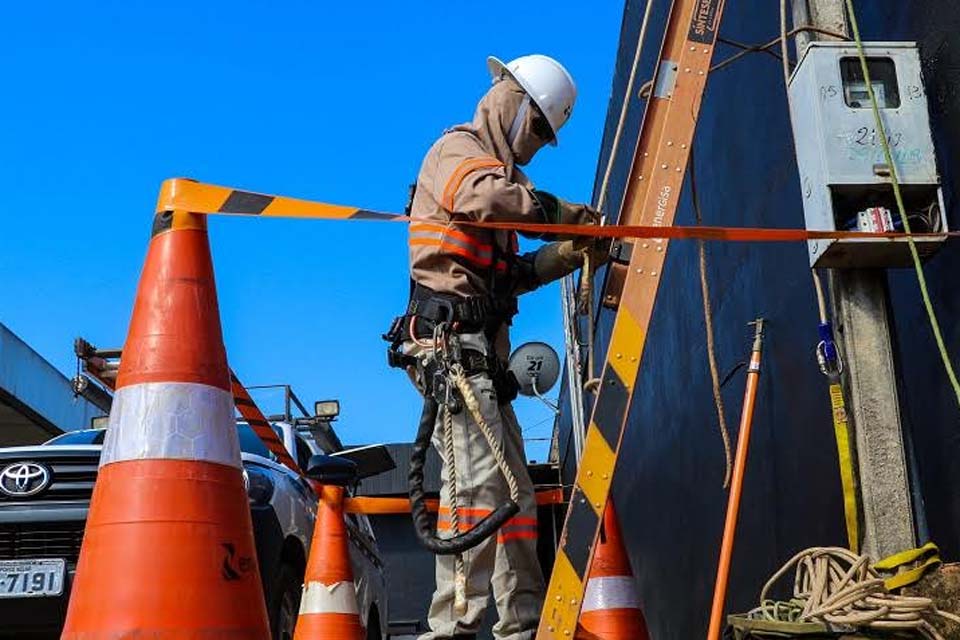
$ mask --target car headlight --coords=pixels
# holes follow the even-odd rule
[[[243,473],[244,485],[248,495],[249,501],[253,504],[261,505],[270,503],[274,490],[274,484],[271,478],[266,474],[255,469],[250,469],[244,468]]]

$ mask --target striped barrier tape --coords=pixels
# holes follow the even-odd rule
[[[393,222],[410,222],[409,216],[275,195],[270,195],[198,182],[183,178],[172,178],[163,183],[157,205],[157,212],[181,210],[199,214],[334,220],[367,220]],[[894,240],[907,238],[908,234],[896,232],[825,231],[789,228],[694,226],[624,225],[600,226],[563,224],[479,222],[458,220],[455,224],[480,228],[510,230],[533,233],[603,238],[646,239],[657,240],[686,239],[735,242],[791,242],[815,240]],[[914,239],[938,239],[960,236],[960,232],[910,233]]]
[[[241,415],[270,452],[276,456],[277,461],[290,469],[302,477],[305,474],[289,453],[270,423],[253,400],[249,393],[231,369],[231,389],[235,406]]]

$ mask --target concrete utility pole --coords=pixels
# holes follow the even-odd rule
[[[876,560],[916,546],[914,519],[897,391],[896,375],[889,323],[886,271],[878,269],[836,270],[830,271],[832,310],[838,345],[845,365],[844,387],[854,431],[863,526],[862,551]],[[794,26],[810,25],[845,34],[849,33],[844,0],[793,0]],[[823,37],[813,33],[798,35],[796,42],[799,57],[810,41]]]

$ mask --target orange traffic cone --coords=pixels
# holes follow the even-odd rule
[[[294,640],[361,640],[364,636],[364,630],[359,617],[356,590],[349,558],[347,534],[343,514],[344,488],[324,485],[321,489],[316,522],[308,561],[305,574],[305,582]]]
[[[607,503],[601,536],[594,556],[584,597],[576,636],[576,640],[649,640],[644,617],[641,610],[634,580],[613,505],[612,500]]]
[[[62,638],[66,640],[95,640],[133,637],[160,640],[215,638],[268,640],[269,628],[257,564],[247,495],[244,488],[229,376],[221,332],[205,217],[170,211],[156,217],[117,380],[117,387]]]

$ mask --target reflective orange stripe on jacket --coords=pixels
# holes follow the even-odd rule
[[[465,232],[455,229],[451,226],[421,222],[412,222],[409,226],[409,245],[414,246],[434,246],[444,252],[464,258],[476,266],[488,268],[494,265],[493,257],[494,253],[494,248],[492,244],[484,242]],[[501,259],[497,259],[495,267],[497,271],[506,271],[507,263]]]
[[[443,208],[450,212],[454,212],[456,194],[466,177],[471,173],[480,169],[502,167],[505,165],[494,157],[478,157],[476,158],[469,158],[459,163],[450,176],[444,186],[440,203]]]

